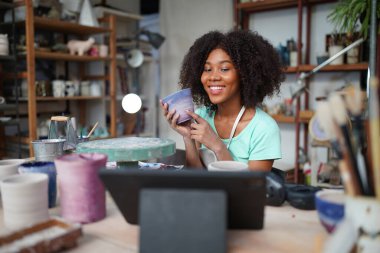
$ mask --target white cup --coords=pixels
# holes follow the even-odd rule
[[[91,96],[102,96],[102,92],[101,83],[100,85],[99,81],[93,81],[92,83],[91,81],[90,88],[90,92]]]
[[[3,160],[0,160],[0,181],[4,178],[11,175],[18,174],[18,168],[24,161],[25,163],[25,159],[7,159]]]
[[[27,173],[29,174],[13,175],[5,178],[0,182],[0,186],[2,193],[3,217],[5,226],[10,229],[19,229],[49,219],[48,206],[48,177],[46,174],[38,173]]]
[[[66,88],[65,81],[61,80],[53,80],[52,82],[53,96],[56,97],[63,97],[65,96],[65,92]]]
[[[207,168],[208,168],[208,171],[248,171],[248,164],[242,162],[236,161],[217,161],[209,164]]]
[[[291,51],[290,54],[290,66],[294,67],[297,66],[298,54],[298,52],[296,51]]]
[[[81,96],[90,96],[91,94],[90,86],[90,82],[88,81],[82,81],[81,84]]]
[[[99,46],[99,56],[102,57],[107,57],[108,55],[108,47],[107,45],[103,45],[103,44]]]

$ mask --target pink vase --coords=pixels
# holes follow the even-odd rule
[[[98,176],[98,170],[106,166],[107,156],[103,154],[91,153],[85,153],[81,154],[73,154],[65,155],[55,159],[55,163],[57,171],[57,177],[59,188],[61,213],[62,217],[74,222],[87,223],[95,222],[104,218],[106,214],[105,197],[105,190],[103,185]]]

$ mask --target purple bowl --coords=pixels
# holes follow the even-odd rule
[[[341,222],[344,217],[344,206],[345,196],[343,191],[337,190],[324,190],[316,193],[315,202],[316,200],[316,207],[319,217],[320,222],[326,229],[329,233],[333,232],[337,224]]]
[[[175,109],[177,114],[178,112],[180,116],[178,120],[177,119],[177,124],[180,124],[185,122],[189,120],[191,120],[192,117],[186,113],[187,110],[190,111],[194,112],[194,106],[191,93],[191,89],[187,88],[173,93],[162,99],[162,103],[167,103],[168,105],[168,110],[172,110]]]

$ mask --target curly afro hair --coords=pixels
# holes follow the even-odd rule
[[[284,79],[283,67],[278,54],[272,45],[265,39],[256,32],[244,30],[235,30],[227,33],[223,33],[219,31],[211,31],[196,40],[183,59],[180,75],[180,84],[181,88],[191,88],[194,102],[199,105],[203,105],[211,107],[211,109],[216,109],[216,105],[212,104],[201,82],[201,77],[205,63],[211,51],[215,49],[222,49],[229,55],[239,75],[241,88],[240,93],[243,105],[248,108],[252,108],[260,105],[266,96],[271,96],[275,93],[278,93],[281,83]]]

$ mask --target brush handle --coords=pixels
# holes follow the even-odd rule
[[[344,188],[346,193],[351,196],[355,196],[358,195],[359,189],[358,185],[355,183],[352,177],[352,172],[351,174],[348,164],[347,166],[347,161],[342,159],[343,160],[339,160],[339,164],[338,165],[341,176],[343,182]]]
[[[348,159],[352,167],[353,171],[358,183],[360,193],[366,195],[370,195],[370,192],[366,177],[365,179],[360,173],[358,164],[352,143],[350,132],[347,125],[340,125],[341,129],[345,143],[344,143],[347,150]],[[366,172],[363,173],[366,174]]]
[[[363,161],[363,163],[361,167],[358,163],[359,168],[363,167],[362,168],[364,169],[361,169],[361,173],[365,173],[366,180],[368,185],[368,193],[370,196],[374,196],[374,185],[372,172],[369,160],[368,161],[366,134],[365,136],[365,131],[362,119],[360,115],[358,115],[353,117],[352,122],[353,126],[353,130],[356,146],[357,146],[355,151],[357,155],[358,162],[361,157]]]

